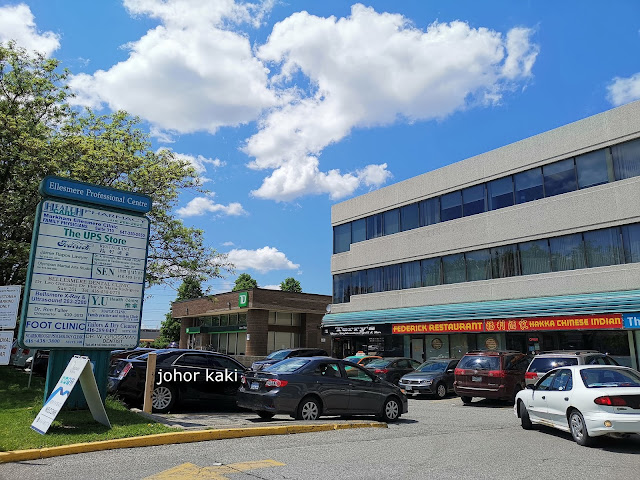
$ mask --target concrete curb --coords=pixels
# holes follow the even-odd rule
[[[294,425],[223,429],[176,432],[84,443],[37,449],[0,452],[0,463],[4,463],[40,459],[71,454],[92,452],[112,449],[141,447],[237,438],[260,436],[280,435],[360,428],[387,428],[387,424],[380,422],[371,422],[359,423],[354,422],[350,423],[338,423]]]

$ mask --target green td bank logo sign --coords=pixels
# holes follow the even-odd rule
[[[239,292],[238,306],[241,307],[248,307],[248,292],[241,292],[240,294]]]

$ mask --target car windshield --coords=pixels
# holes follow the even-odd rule
[[[266,357],[268,359],[281,360],[285,358],[290,351],[291,350],[281,350],[273,352]]]
[[[500,370],[500,364],[499,357],[495,356],[474,356],[466,356],[462,359],[458,365],[458,368],[462,369],[483,370]]]
[[[376,359],[367,364],[367,368],[372,367],[376,367],[376,368],[380,367],[384,367],[388,366],[391,362],[390,360],[386,359]]]
[[[346,361],[352,362],[354,363],[358,363],[358,361],[363,357],[357,356],[350,356],[343,359]]]
[[[541,357],[539,358],[534,358],[529,366],[528,371],[538,373],[545,373],[555,368],[578,364],[578,357]]]
[[[416,371],[423,372],[442,372],[448,367],[448,362],[427,361],[416,368]]]
[[[265,368],[264,371],[268,371],[274,373],[290,373],[294,372],[298,370],[311,361],[309,359],[297,357],[295,358],[287,359]]]
[[[635,372],[631,370],[608,368],[601,368],[589,369],[585,368],[580,371],[581,376],[586,388],[624,387],[640,387],[640,376]]]

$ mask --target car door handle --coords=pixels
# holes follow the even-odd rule
[[[569,401],[569,398],[568,397],[564,397],[565,402],[566,401]]]
[[[540,397],[544,400],[545,398],[546,400],[546,396],[545,396]]]

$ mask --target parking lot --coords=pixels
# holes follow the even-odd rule
[[[640,467],[640,439],[601,439],[594,448],[579,447],[568,434],[547,427],[525,432],[513,414],[511,406],[503,402],[477,400],[465,406],[458,397],[450,396],[442,400],[424,398],[410,399],[409,413],[387,428],[373,428],[266,437],[243,438],[177,445],[106,451],[11,464],[0,465],[0,478],[42,479],[50,477],[52,471],[66,478],[90,478],[98,470],[104,479],[142,479],[178,468],[186,469],[185,464],[208,467],[218,463],[225,465],[271,460],[278,463],[260,470],[234,473],[224,477],[236,479],[261,478],[265,479],[288,478],[323,479],[333,476],[340,478],[448,478],[501,479],[582,478],[589,479],[605,477],[609,480],[636,478]],[[194,408],[179,413],[163,415],[164,421],[216,426],[260,425],[287,422],[298,423],[287,416],[277,416],[272,420],[262,420],[249,411],[199,412]],[[345,421],[333,417],[332,422]]]

